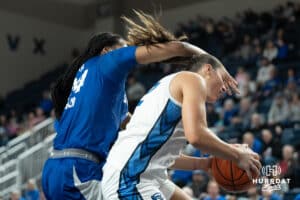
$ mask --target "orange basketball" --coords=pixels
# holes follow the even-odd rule
[[[238,167],[234,162],[227,160],[221,159],[214,157],[212,160],[212,173],[216,181],[220,186],[220,187],[229,192],[240,193],[238,192],[243,192],[247,190],[253,185],[252,180],[249,179],[246,172]],[[252,178],[256,178],[258,177],[254,177]]]

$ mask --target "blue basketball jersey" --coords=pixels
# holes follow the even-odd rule
[[[94,57],[85,62],[78,71],[74,80],[71,92],[61,118],[55,122],[55,127],[57,135],[54,141],[54,149],[60,150],[66,148],[80,148],[95,153],[102,158],[106,158],[109,150],[117,135],[119,127],[126,115],[128,111],[127,97],[125,91],[125,81],[130,70],[134,68],[137,64],[135,56],[136,47],[132,46],[118,49],[103,55]]]

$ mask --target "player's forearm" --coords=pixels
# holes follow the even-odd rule
[[[184,170],[203,170],[207,171],[211,166],[211,158],[200,158],[183,155],[181,155],[175,162],[171,168],[173,169]]]
[[[217,157],[218,157],[236,162],[239,158],[239,153],[238,148],[235,147],[226,143],[221,140],[211,131],[207,128],[202,128],[199,132],[198,138],[195,142],[194,140],[192,145],[199,149]]]
[[[177,56],[188,56],[188,57],[196,55],[207,54],[207,52],[200,48],[196,46],[186,42],[181,42],[182,46],[181,52],[180,53],[182,54]]]
[[[195,46],[188,43],[176,41],[172,42],[162,43],[153,45],[145,46],[139,46],[136,50],[135,57],[136,55],[136,61],[140,64],[147,64],[155,62],[161,62],[177,57],[191,57],[194,55],[199,55],[207,52]]]

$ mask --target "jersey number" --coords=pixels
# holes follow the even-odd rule
[[[74,79],[72,89],[73,95],[68,98],[68,101],[65,107],[65,109],[68,109],[74,107],[76,102],[76,94],[80,92],[80,90],[84,84],[86,78],[88,73],[88,69],[85,70],[84,69],[84,64],[79,70],[79,72],[82,72],[84,70],[84,71],[79,78],[76,78]]]

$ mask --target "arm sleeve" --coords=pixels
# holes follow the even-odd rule
[[[132,46],[128,47],[125,47],[118,49],[112,51],[102,56],[100,56],[99,61],[102,61],[98,63],[100,69],[99,70],[112,80],[119,81],[124,80],[127,76],[130,71],[137,65],[136,57],[135,56],[136,46]]]

